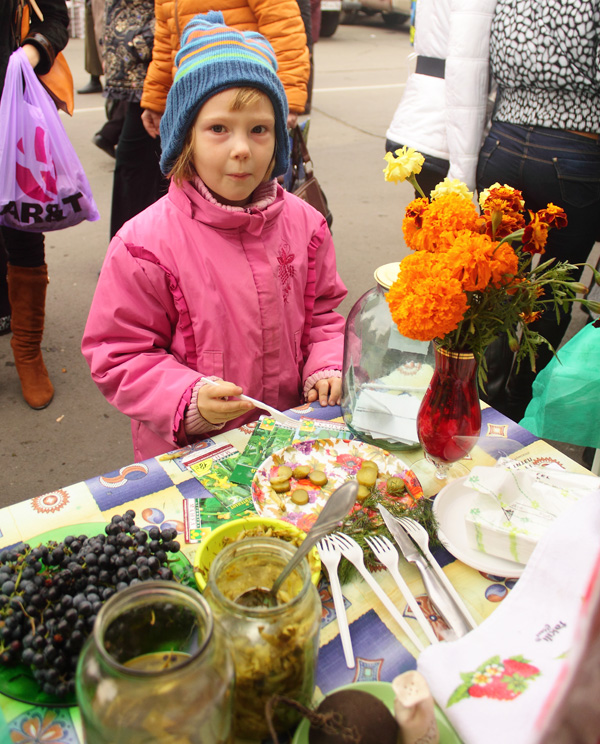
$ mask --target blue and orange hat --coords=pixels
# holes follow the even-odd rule
[[[287,130],[288,105],[284,89],[276,74],[277,66],[276,56],[270,43],[258,32],[237,30],[225,25],[223,14],[219,11],[211,11],[205,14],[196,15],[185,27],[181,40],[181,47],[175,56],[176,74],[167,98],[166,108],[161,120],[160,128],[162,151],[160,164],[162,172],[166,174],[170,171],[183,148],[186,135],[202,105],[215,94],[234,87],[254,87],[265,93],[271,101],[275,114],[276,155],[273,176],[283,175],[288,169],[289,159],[289,138]]]

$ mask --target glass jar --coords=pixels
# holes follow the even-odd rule
[[[250,538],[229,545],[218,554],[211,565],[205,596],[226,634],[234,661],[236,680],[234,699],[234,733],[240,738],[263,739],[269,734],[264,707],[272,695],[280,695],[310,705],[314,689],[321,611],[319,595],[311,579],[308,561],[304,559],[285,581],[278,593],[278,604],[274,607],[246,607],[236,601],[246,592],[255,588],[269,589],[297,549],[284,541],[273,538]],[[284,732],[299,721],[300,713],[288,706],[280,705],[274,711],[273,724],[276,731]]]
[[[200,594],[175,582],[149,581],[129,587],[110,598],[97,616],[93,632],[81,652],[76,675],[76,694],[87,744],[199,744],[232,742],[231,727],[234,673],[232,660],[208,605]]]
[[[396,262],[379,267],[374,274],[377,284],[357,301],[348,315],[345,333],[342,400],[341,407],[346,424],[361,440],[387,450],[398,451],[419,447],[416,427],[416,415],[434,371],[434,348],[432,342],[420,342],[402,336],[392,318],[385,295],[398,276],[400,264]]]

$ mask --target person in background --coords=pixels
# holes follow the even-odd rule
[[[496,0],[474,0],[458,3],[453,0],[417,0],[416,9],[414,47],[416,54],[416,68],[409,76],[401,99],[386,133],[386,152],[393,152],[403,146],[414,148],[426,158],[417,180],[426,195],[447,175],[465,182],[471,191],[475,188],[477,161],[488,117],[489,63],[488,51],[490,28]]]
[[[165,108],[167,96],[173,80],[174,58],[179,48],[181,33],[186,24],[194,15],[212,10],[222,10],[226,23],[237,29],[259,31],[269,40],[277,56],[278,74],[285,90],[289,106],[288,127],[293,127],[305,109],[310,66],[306,35],[297,0],[242,0],[233,4],[217,0],[155,0],[156,29],[152,60],[145,81],[141,105],[144,110],[142,118],[147,131],[153,138],[159,135],[160,119]]]
[[[48,281],[48,270],[45,261],[44,234],[1,227],[2,237],[7,255],[7,283],[11,312],[12,346],[15,363],[25,401],[34,409],[42,409],[49,405],[55,393],[42,357],[41,346],[44,326],[46,293]],[[21,45],[36,74],[45,74],[51,69],[55,56],[67,45],[69,18],[65,0],[40,0],[30,9],[26,0],[4,0],[0,5],[0,92],[4,87],[5,77],[10,55]],[[30,18],[26,25],[23,18]]]
[[[260,33],[227,28],[221,11],[196,16],[184,29],[181,48],[175,57],[176,72],[161,122],[161,167],[171,180],[168,194],[124,225],[109,246],[83,335],[82,350],[97,385],[110,403],[131,418],[136,460],[141,460],[259,418],[260,412],[251,403],[235,398],[244,392],[283,410],[300,403],[302,397],[325,405],[340,403],[344,320],[335,310],[347,293],[337,273],[334,246],[325,220],[318,211],[277,184],[277,177],[287,170],[289,158],[288,107],[273,48]],[[218,381],[218,386],[203,383],[206,376]]]
[[[100,78],[103,73],[102,58],[102,44],[104,21],[104,0],[85,0],[84,33],[84,49],[85,57],[84,61],[85,69],[90,75],[90,79],[84,87],[77,90],[77,94],[101,93],[103,89]]]
[[[542,261],[553,259],[575,263],[584,263],[600,233],[600,80],[598,69],[600,26],[600,0],[571,0],[567,3],[550,0],[542,4],[536,0],[497,0],[491,31],[490,55],[492,72],[498,87],[492,125],[480,153],[477,171],[477,187],[480,192],[495,183],[507,184],[521,191],[526,207],[534,212],[550,203],[564,208],[569,222],[566,228],[550,231]],[[489,377],[492,394],[486,401],[516,422],[521,419],[531,398],[535,374],[525,362],[517,370],[513,366],[513,354],[505,354],[497,372]],[[557,350],[571,319],[571,305],[558,320],[552,311],[530,325]],[[536,363],[538,373],[552,358],[552,350],[542,344]],[[583,268],[572,271],[573,281],[580,279]]]
[[[154,139],[147,133],[142,123],[140,102],[145,78],[151,60],[154,37],[154,0],[138,0],[134,4],[129,0],[105,0],[106,4],[104,47],[105,93],[109,101],[124,107],[124,116],[115,153],[116,159],[113,180],[110,232],[111,239],[126,221],[146,208],[166,192],[168,184],[160,169],[160,139]]]

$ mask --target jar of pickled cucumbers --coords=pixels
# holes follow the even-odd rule
[[[234,673],[232,660],[219,627],[207,603],[199,593],[174,582],[148,581],[130,587],[114,595],[99,612],[92,633],[81,652],[76,677],[77,701],[80,709],[86,744],[223,744],[232,742],[231,725]]]
[[[265,706],[274,694],[309,705],[314,691],[321,609],[319,595],[311,580],[309,562],[305,558],[283,583],[277,595],[277,603],[271,607],[265,595],[297,549],[284,541],[273,538],[251,538],[230,544],[218,554],[211,565],[205,596],[216,618],[223,628],[233,657],[236,679],[234,698],[234,733],[240,738],[263,739],[269,735]],[[289,705],[274,708],[272,720],[276,732],[286,731],[299,721],[300,714]]]
[[[341,409],[345,423],[361,440],[387,450],[398,451],[419,447],[416,427],[416,415],[433,374],[435,361],[433,344],[402,337],[392,317],[385,295],[399,274],[400,264],[396,262],[381,266],[374,273],[376,286],[365,293],[355,304],[348,315],[345,332]]]

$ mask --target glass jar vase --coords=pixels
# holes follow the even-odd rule
[[[402,336],[392,318],[385,295],[398,276],[400,264],[396,262],[379,267],[374,274],[377,284],[357,301],[348,315],[345,333],[342,400],[341,405],[343,417],[348,428],[364,441],[387,450],[398,451],[419,447],[416,425],[417,412],[434,370],[434,350],[432,342],[420,342]]]
[[[272,695],[280,695],[309,706],[314,691],[321,609],[319,595],[311,579],[308,561],[304,559],[285,581],[278,593],[278,604],[273,607],[266,606],[248,607],[237,601],[244,593],[254,589],[269,589],[297,549],[284,541],[273,538],[250,538],[229,545],[218,554],[211,565],[205,596],[226,634],[234,661],[236,680],[234,699],[234,734],[240,738],[261,739],[268,737],[269,731],[264,707]],[[289,706],[280,705],[274,711],[273,724],[276,731],[282,732],[299,722],[300,714]]]
[[[87,744],[200,744],[233,742],[231,728],[234,672],[231,657],[208,605],[200,594],[175,582],[147,581],[130,587],[112,596],[98,614],[93,632],[81,652],[76,675],[76,694]]]

